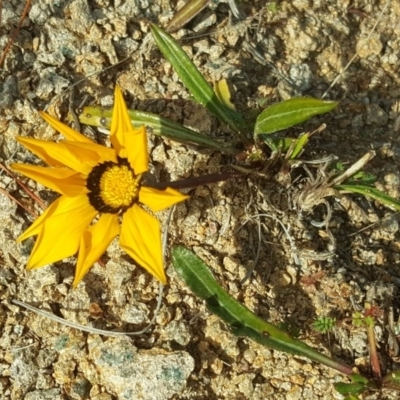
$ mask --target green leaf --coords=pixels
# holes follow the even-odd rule
[[[180,124],[155,114],[142,111],[128,110],[132,124],[137,127],[143,125],[150,127],[155,135],[163,136],[176,141],[188,144],[195,144],[231,153],[237,153],[237,150],[230,148],[219,142],[215,141],[200,133],[185,127]],[[91,126],[102,127],[109,130],[111,123],[112,110],[107,110],[100,107],[93,106],[83,107],[83,110],[79,117],[80,122]]]
[[[283,153],[289,150],[294,144],[298,139],[289,137],[281,138],[277,138],[272,136],[266,135],[261,134],[260,136],[270,148],[273,151]]]
[[[361,375],[355,373],[351,375],[351,379],[353,383],[362,383],[366,385],[370,383],[369,382],[368,379]]]
[[[365,196],[370,197],[400,212],[400,202],[394,198],[379,190],[375,188],[369,186],[356,184],[353,185],[349,184],[343,184],[339,185],[335,185],[334,188],[341,191],[346,191],[361,194]]]
[[[310,134],[306,133],[297,139],[293,147],[293,149],[290,155],[290,159],[293,160],[303,151],[303,149],[308,142]]]
[[[198,102],[205,107],[219,119],[230,126],[233,130],[241,135],[242,140],[248,142],[248,138],[244,134],[248,128],[244,120],[241,115],[225,106],[218,98],[211,87],[207,82],[182,48],[171,36],[155,25],[151,25],[151,30],[157,45],[167,60],[169,61],[181,80],[196,100]]]
[[[258,117],[256,123],[254,133],[255,135],[264,134],[270,134],[281,130],[286,129],[301,123],[307,120],[313,116],[326,113],[332,110],[337,106],[338,102],[329,101],[325,101],[313,98],[293,98],[273,105],[264,110]]]
[[[358,374],[352,374],[351,377],[352,383],[343,383],[341,382],[334,384],[335,389],[342,395],[349,395],[349,399],[353,398],[357,399],[357,397],[350,397],[360,394],[366,390],[370,388],[374,388],[377,386],[371,381],[369,381],[364,377]]]
[[[359,394],[368,389],[369,388],[365,385],[361,383],[340,383],[342,382],[334,384],[335,389],[341,394],[344,395],[355,395]]]
[[[400,371],[398,370],[397,370],[389,372],[383,379],[382,382],[382,386],[383,388],[392,389],[399,391],[400,391]]]
[[[346,184],[350,183],[354,184],[361,183],[367,185],[374,184],[377,180],[377,176],[371,173],[369,173],[365,171],[359,171],[351,177],[351,179],[346,180]]]
[[[291,160],[295,160],[302,152],[309,139],[309,134],[305,133],[298,138],[293,138],[289,137],[281,138],[274,137],[275,135],[260,134],[260,136],[269,147],[273,151],[282,153],[286,152],[286,158]]]
[[[173,248],[172,252],[173,264],[176,271],[195,294],[205,301],[209,310],[217,315],[230,326],[234,334],[248,337],[265,346],[278,350],[307,357],[312,360],[316,361],[335,369],[345,374],[352,374],[351,368],[345,365],[339,363],[325,356],[299,340],[293,338],[283,331],[271,324],[261,319],[227,293],[217,282],[205,263],[191,251],[181,246]]]

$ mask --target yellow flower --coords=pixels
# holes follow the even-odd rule
[[[120,246],[139,264],[165,285],[166,279],[163,264],[160,225],[157,219],[144,210],[140,205],[144,205],[154,212],[167,208],[189,197],[171,188],[159,190],[141,185],[141,175],[148,170],[148,155],[146,131],[144,127],[133,129],[120,89],[116,86],[110,137],[113,148],[109,148],[99,145],[46,113],[41,113],[42,117],[55,129],[62,133],[66,139],[58,143],[29,138],[18,137],[18,141],[48,164],[51,168],[24,164],[11,164],[13,169],[61,194],[33,224],[17,239],[20,241],[38,235],[27,265],[28,269],[38,268],[56,262],[79,252],[74,282],[72,286],[76,287],[91,267],[101,256],[118,233]]]

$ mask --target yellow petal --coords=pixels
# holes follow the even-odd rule
[[[71,197],[81,194],[87,193],[86,180],[83,175],[72,170],[59,168],[52,168],[23,164],[10,164],[10,167],[14,170],[61,194]]]
[[[123,158],[127,158],[135,174],[138,175],[142,174],[144,172],[148,171],[149,159],[148,149],[147,144],[147,137],[146,130],[144,126],[124,133],[125,147],[120,149],[119,156]]]
[[[108,161],[117,162],[117,155],[114,149],[94,143],[82,143],[66,141],[64,141],[57,143],[64,146],[72,153],[74,153],[76,158],[79,162],[84,163],[90,165],[90,169],[94,166],[100,163]]]
[[[68,126],[64,124],[55,118],[44,112],[39,112],[43,119],[56,130],[62,134],[67,140],[72,141],[94,143],[92,140],[83,135],[79,132],[74,130]]]
[[[46,150],[45,145],[49,142],[32,138],[21,137],[17,137],[17,141],[32,152],[34,154],[40,158],[49,165],[55,167],[64,167],[65,165],[60,162],[57,157],[51,157]]]
[[[90,206],[86,195],[69,198],[63,196],[58,208],[59,209],[53,210],[53,214],[44,219],[40,225],[38,237],[33,248],[27,267],[29,269],[38,268],[55,262],[71,256],[77,252],[82,234],[86,229],[97,214],[96,210]]]
[[[69,207],[69,203],[66,201],[67,197],[62,196],[55,200],[33,223],[27,230],[25,230],[23,234],[18,237],[17,242],[20,242],[32,236],[40,234],[39,233],[42,225],[45,220],[55,214],[65,212]]]
[[[139,202],[147,206],[154,212],[160,211],[173,205],[177,203],[185,200],[189,198],[189,196],[185,195],[174,189],[168,187],[164,190],[160,190],[156,189],[150,187],[142,186],[139,192]]]
[[[118,216],[114,214],[102,214],[98,222],[88,228],[82,235],[79,249],[79,253],[73,286],[75,288],[83,278],[96,261],[98,261],[101,256],[106,250],[113,239],[118,235],[119,231]]]
[[[164,284],[166,283],[166,278],[163,266],[161,236],[160,225],[157,219],[149,214],[139,206],[135,205],[129,209],[124,214],[121,228],[120,241],[120,245],[135,261],[149,272],[156,278]]]
[[[124,135],[133,129],[125,102],[120,88],[117,85],[115,89],[114,103],[110,131],[110,139],[114,149],[119,153],[121,148],[125,147],[125,140]]]
[[[58,143],[31,138],[18,137],[18,141],[31,151],[33,153],[50,165],[64,166],[88,176],[93,166],[103,161],[116,161],[116,155],[113,149],[98,145],[94,143],[90,143],[62,141]]]

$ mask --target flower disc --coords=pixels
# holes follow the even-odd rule
[[[136,176],[127,159],[123,158],[118,158],[118,164],[111,161],[102,163],[94,167],[88,176],[87,181],[87,187],[89,191],[88,195],[90,204],[101,213],[109,213],[114,214],[125,211],[134,204],[138,197],[140,177]]]

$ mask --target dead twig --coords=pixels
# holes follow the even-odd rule
[[[18,35],[24,21],[27,15],[31,5],[31,0],[27,0],[22,14],[16,29],[14,31],[10,36],[9,40],[4,50],[0,59],[0,67],[2,66],[5,60],[7,54],[9,50],[13,44],[15,40]],[[0,17],[1,19],[1,15],[0,13]]]
[[[46,204],[36,195],[20,180],[17,177],[14,173],[7,168],[4,164],[0,163],[0,169],[1,169],[7,173],[11,178],[15,180],[15,181],[32,199],[37,203],[38,203],[41,208],[44,209],[46,208]],[[26,209],[24,206],[22,208]],[[30,212],[32,211],[26,210]]]

